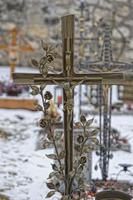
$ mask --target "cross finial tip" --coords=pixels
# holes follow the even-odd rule
[[[63,38],[74,38],[74,15],[65,15],[67,16],[63,16],[62,19],[62,34]]]
[[[73,14],[67,14],[63,16],[60,18],[63,20],[68,20],[74,18],[76,16]]]

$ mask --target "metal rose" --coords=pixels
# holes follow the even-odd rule
[[[52,54],[48,54],[50,55],[47,55],[47,61],[50,63],[54,61],[54,58]]]
[[[45,128],[47,126],[48,122],[47,120],[43,118],[43,120],[42,118],[39,122],[39,124],[41,128]]]
[[[82,156],[80,159],[80,163],[83,164],[85,164],[87,160],[85,156]]]
[[[78,143],[80,143],[80,144],[84,141],[84,137],[81,135],[80,134],[77,138]]]
[[[52,92],[46,91],[45,95],[44,93],[44,98],[47,100],[51,100],[53,96],[51,93]]]

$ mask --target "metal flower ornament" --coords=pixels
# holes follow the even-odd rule
[[[55,74],[54,65],[54,59],[58,57],[56,56],[59,56],[57,52],[58,51],[55,51],[56,46],[52,45],[49,45],[45,43],[42,40],[42,47],[45,53],[43,57],[41,58],[39,62],[37,60],[33,59],[31,61],[32,65],[36,67],[38,67],[38,68],[40,72],[43,76],[44,77],[46,77],[48,73],[48,71],[54,72]]]
[[[63,133],[55,133],[55,129],[54,124],[60,119],[55,117],[53,119],[49,114],[50,102],[53,96],[50,92],[45,90],[45,84],[38,86],[31,86],[32,91],[31,92],[32,95],[40,95],[42,103],[36,106],[37,110],[42,112],[43,116],[39,122],[40,127],[43,128],[47,136],[44,142],[44,148],[48,148],[53,146],[54,150],[53,154],[46,155],[48,158],[53,160],[52,169],[54,170],[49,174],[47,186],[51,191],[45,196],[48,198],[52,197],[56,192],[60,193],[62,197],[60,198],[63,200],[86,198],[86,189],[87,185],[86,184],[82,173],[88,158],[87,159],[88,152],[92,151],[98,144],[97,134],[99,130],[90,127],[93,123],[93,119],[87,120],[83,114],[80,118],[80,121],[75,123],[74,127],[81,130],[79,135],[76,135],[76,140],[74,146],[74,154],[76,155],[73,159],[73,170],[69,174],[69,195],[65,193],[66,181],[67,181],[65,173],[65,150],[63,142],[64,138]],[[45,56],[41,58],[39,62],[33,59],[31,63],[39,68],[40,72],[43,76],[46,76],[49,70],[49,64],[54,61],[55,55],[56,55],[55,50],[56,49],[51,46],[46,45],[42,47],[45,51]],[[68,125],[69,127],[69,122]]]

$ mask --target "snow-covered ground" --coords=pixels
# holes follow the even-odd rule
[[[48,191],[47,186],[46,188],[45,182],[51,169],[51,164],[50,166],[51,161],[44,155],[51,153],[52,149],[36,151],[36,145],[38,128],[37,127],[37,121],[40,117],[40,113],[35,113],[28,111],[19,110],[17,111],[0,109],[0,128],[1,128],[10,133],[10,136],[6,138],[0,138],[0,192],[9,196],[11,200],[40,200],[44,199]]]
[[[45,183],[47,179],[48,175],[51,170],[51,166],[50,165],[51,161],[44,155],[49,153],[53,149],[44,150],[40,150],[36,151],[37,134],[39,127],[37,127],[37,122],[40,117],[40,113],[36,112],[27,111],[21,110],[8,110],[0,109],[0,127],[8,131],[12,135],[7,138],[1,138],[0,141],[0,192],[8,195],[13,200],[44,200],[48,190]],[[127,136],[131,137],[130,142],[132,146],[132,152],[133,152],[133,137],[132,139],[133,126],[132,122],[133,118],[132,116],[113,116],[112,120],[113,126],[119,130],[123,136]],[[133,164],[133,153],[127,153],[125,152],[119,151],[114,153],[114,156],[110,163],[109,176],[115,178],[117,173],[121,170],[118,164],[122,163],[126,163]],[[101,178],[100,171],[95,171],[93,167],[93,179],[94,178]],[[93,166],[94,166],[97,161],[98,157],[93,152]],[[133,182],[133,176],[125,176],[128,180]],[[50,198],[53,200],[59,199],[57,194],[57,197]],[[124,176],[119,176],[120,180]],[[133,167],[131,167],[131,171],[133,172]]]
[[[123,115],[125,116],[119,115],[121,116],[112,116],[112,127],[118,129],[116,130],[120,131],[122,137],[125,137],[129,139],[129,144],[131,144],[131,153],[120,151],[114,152],[113,155],[113,159],[110,160],[109,174],[109,178],[111,178],[115,179],[118,173],[122,168],[118,165],[121,164],[125,163],[128,164],[132,164],[133,166],[133,116],[129,116]],[[119,180],[123,180],[124,179],[129,181],[133,183],[133,167],[129,168],[130,171],[131,169],[132,176],[130,175],[129,177],[129,173],[121,173],[118,178]],[[93,171],[93,178],[97,178],[101,177],[100,170],[97,171]],[[93,155],[93,166],[94,166],[98,159],[94,152]],[[97,119],[97,116],[94,118]]]

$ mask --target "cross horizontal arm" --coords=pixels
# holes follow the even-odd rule
[[[61,74],[48,74],[46,78],[42,78],[44,77],[40,74],[34,73],[30,74],[26,73],[14,73],[13,76],[14,82],[18,84],[36,84],[36,85],[45,83],[48,84],[55,84],[55,82],[62,83],[67,81],[77,83],[77,86],[82,80],[82,84],[88,84],[93,85],[100,84],[119,85],[125,85],[132,84],[133,86],[133,73],[128,74],[124,73],[113,73],[108,72],[104,73],[99,73],[81,74],[77,74],[73,77],[69,76],[71,77],[64,76]]]
[[[20,51],[25,51],[23,52],[30,51],[34,51],[34,48],[31,46],[21,46],[17,49]]]

